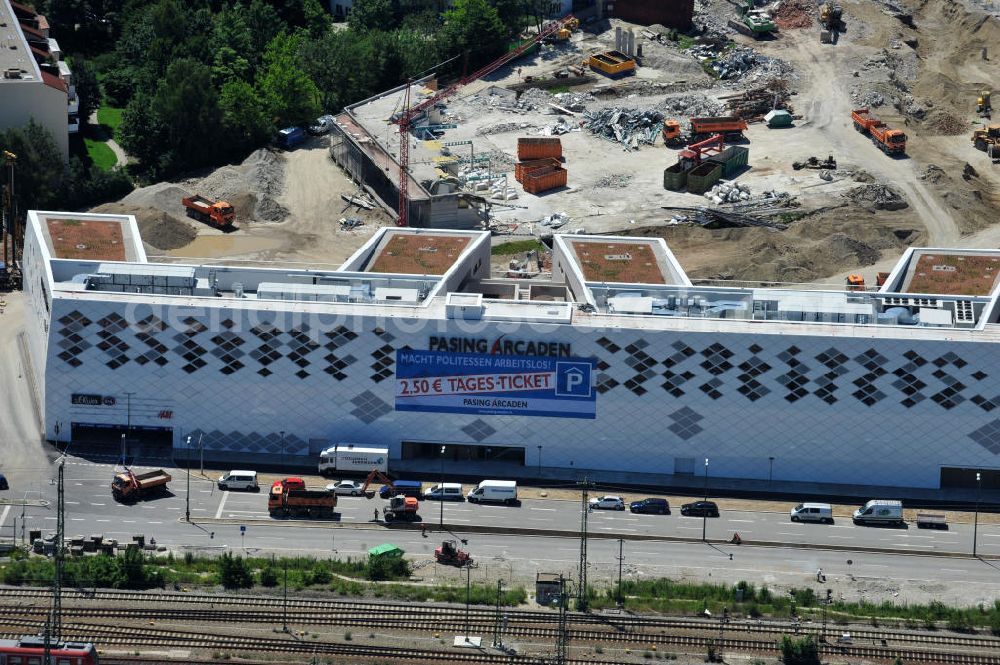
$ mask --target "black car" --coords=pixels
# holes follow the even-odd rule
[[[5,476],[1,473],[0,474],[0,490],[8,490],[9,488],[8,482]]]
[[[667,499],[657,498],[646,498],[642,500],[631,502],[628,507],[632,513],[657,514],[663,515],[670,514],[670,507]]]
[[[681,514],[687,516],[693,516],[716,517],[720,516],[718,507],[714,502],[708,501],[699,501],[682,505],[681,510]]]

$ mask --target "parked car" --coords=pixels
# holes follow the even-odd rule
[[[217,483],[220,490],[232,490],[259,491],[257,472],[249,470],[232,470],[219,477]]]
[[[657,498],[647,498],[630,503],[629,508],[632,513],[660,514],[663,515],[670,514],[670,507],[667,499]]]
[[[687,516],[693,516],[716,517],[720,516],[718,507],[714,502],[708,501],[698,501],[682,505],[681,510],[681,514]]]
[[[794,522],[804,521],[817,522],[827,524],[833,524],[834,520],[830,504],[820,503],[804,503],[796,506],[790,510],[790,519]]]
[[[600,509],[617,510],[621,511],[625,509],[625,502],[621,497],[612,495],[607,495],[597,498],[591,499],[589,504],[591,509]]]
[[[310,135],[320,135],[325,134],[331,130],[335,122],[333,115],[323,115],[316,119],[314,123],[310,124],[307,130]]]
[[[464,496],[462,492],[462,485],[459,483],[445,483],[441,484],[436,484],[423,491],[423,498],[426,500],[439,500],[464,501]]]
[[[327,485],[325,489],[338,495],[361,496],[363,488],[363,483],[355,480],[342,480]]]
[[[7,480],[5,476],[1,473],[0,474],[0,490],[7,490],[9,489],[9,485]]]

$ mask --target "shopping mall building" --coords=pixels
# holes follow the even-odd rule
[[[553,237],[550,275],[536,256],[514,277],[491,277],[489,232],[384,228],[336,270],[149,262],[133,217],[32,211],[24,253],[24,287],[29,299],[28,347],[48,439],[80,446],[121,437],[187,449],[189,437],[214,459],[310,461],[331,444],[354,442],[388,447],[393,465],[436,456],[444,444],[454,459],[519,466],[585,470],[700,475],[707,457],[714,477],[922,487],[968,486],[979,469],[985,487],[1000,487],[1000,315],[997,310],[999,251],[909,249],[877,290],[810,290],[693,286],[663,239],[570,235]]]

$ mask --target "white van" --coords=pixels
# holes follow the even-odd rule
[[[219,477],[218,482],[218,487],[222,490],[234,490],[259,491],[257,476],[257,472],[248,470],[232,470]]]
[[[477,487],[470,491],[467,498],[470,503],[488,502],[504,503],[510,506],[518,502],[516,481],[496,480],[484,480]]]
[[[444,483],[442,484],[436,484],[427,489],[423,493],[424,499],[435,500],[444,500],[463,501],[462,489],[462,485],[458,483]]]
[[[897,500],[871,500],[853,513],[853,520],[855,524],[888,524],[898,526],[902,526],[904,522],[902,501]]]
[[[830,504],[820,503],[803,503],[793,507],[790,511],[790,518],[792,522],[817,522],[831,525],[834,521]]]

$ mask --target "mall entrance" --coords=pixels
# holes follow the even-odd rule
[[[526,451],[524,447],[516,446],[508,446],[435,442],[403,441],[401,445],[401,460],[440,460],[442,445],[445,449],[444,456],[444,462],[499,462],[524,466],[525,462]]]

